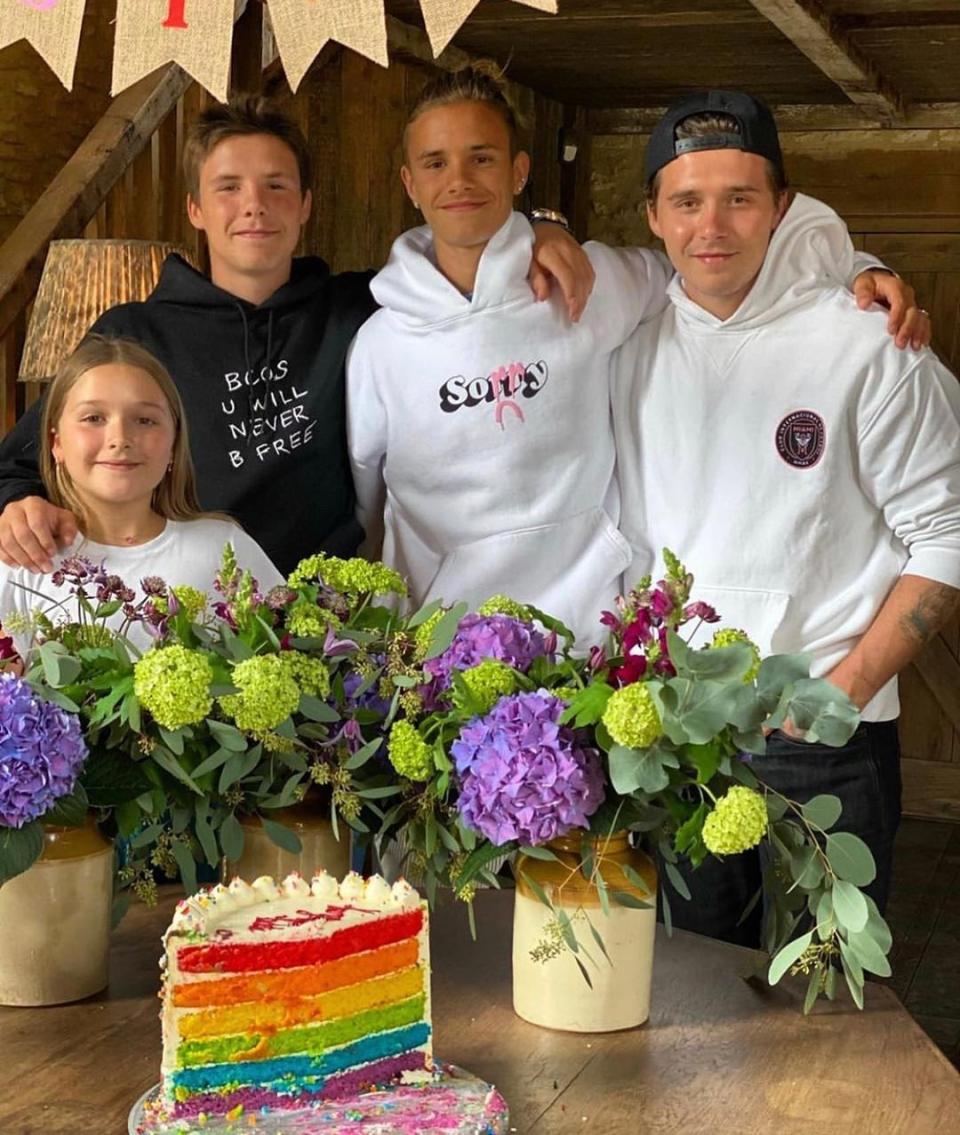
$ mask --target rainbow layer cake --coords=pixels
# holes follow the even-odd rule
[[[429,1078],[432,1066],[427,905],[403,880],[391,886],[378,875],[366,880],[352,872],[341,882],[322,872],[309,882],[295,873],[279,884],[265,876],[250,884],[238,879],[181,902],[164,939],[162,1111],[172,1118],[278,1108],[299,1108],[354,1095],[370,1087]]]

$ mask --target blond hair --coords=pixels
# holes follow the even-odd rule
[[[96,367],[113,364],[128,366],[145,372],[156,382],[169,407],[175,430],[170,466],[152,493],[151,507],[158,515],[175,520],[191,520],[217,515],[204,512],[199,503],[183,405],[178,391],[167,370],[154,355],[135,342],[91,335],[62,364],[47,391],[43,411],[41,433],[40,471],[49,500],[59,507],[74,511],[84,528],[87,511],[66,468],[55,460],[53,453],[53,437],[57,430],[69,392],[83,375]]]
[[[501,116],[509,131],[511,156],[515,156],[519,149],[519,129],[525,125],[520,114],[509,97],[504,70],[493,60],[481,59],[455,71],[440,73],[428,82],[411,109],[404,132],[403,146],[406,153],[408,131],[411,124],[424,113],[436,107],[467,101],[484,103]]]

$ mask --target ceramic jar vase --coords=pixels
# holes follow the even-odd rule
[[[50,1005],[77,1001],[101,991],[108,983],[108,959],[113,891],[113,847],[90,818],[82,828],[44,827],[44,846],[39,858],[29,869],[0,886],[0,1004],[24,1006]]]
[[[243,852],[237,860],[223,860],[222,879],[226,883],[236,875],[250,882],[263,874],[281,880],[295,870],[308,880],[321,868],[339,879],[350,871],[350,829],[342,822],[339,827],[339,841],[335,836],[327,809],[320,810],[314,803],[308,802],[271,812],[270,817],[295,832],[303,849],[297,854],[282,849],[269,838],[258,817],[248,817],[241,821],[244,833]]]
[[[652,860],[641,851],[630,846],[626,831],[591,841],[593,861],[609,892],[624,892],[651,905],[644,910],[609,902],[609,913],[604,913],[596,884],[587,880],[581,870],[581,836],[559,838],[546,845],[558,858],[546,860],[521,855],[518,861],[513,940],[513,995],[515,1012],[526,1021],[545,1027],[574,1032],[604,1032],[642,1025],[649,1015],[656,912],[657,873]],[[536,895],[527,878],[538,885],[556,909],[565,912],[581,949],[576,956],[563,945],[550,911]],[[627,864],[646,883],[646,892],[634,885],[622,869]],[[601,936],[609,961],[594,940],[587,919]],[[586,967],[592,985],[585,980],[574,957]],[[531,952],[555,954],[536,961]]]

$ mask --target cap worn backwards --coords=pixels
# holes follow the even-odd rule
[[[776,124],[772,113],[766,104],[752,95],[740,91],[710,90],[692,93],[672,105],[654,128],[646,149],[644,162],[645,184],[649,185],[659,170],[683,154],[694,151],[732,148],[759,155],[773,162],[778,169],[782,169],[783,161]],[[698,137],[677,138],[677,128],[688,118],[705,113],[728,115],[739,125],[739,133],[721,131]]]

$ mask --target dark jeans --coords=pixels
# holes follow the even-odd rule
[[[769,735],[766,755],[753,758],[752,768],[763,781],[792,800],[802,803],[821,793],[839,796],[844,810],[834,830],[855,833],[871,848],[878,869],[874,882],[864,889],[884,912],[889,891],[893,844],[901,813],[900,753],[896,721],[876,723],[863,722],[846,746],[839,749],[793,740],[779,732]],[[674,922],[677,927],[746,946],[758,947],[763,913],[759,903],[746,921],[738,926],[738,920],[761,883],[761,857],[758,849],[720,860],[710,856],[696,871],[684,860],[678,865],[691,891],[691,901],[686,901],[664,880]]]

